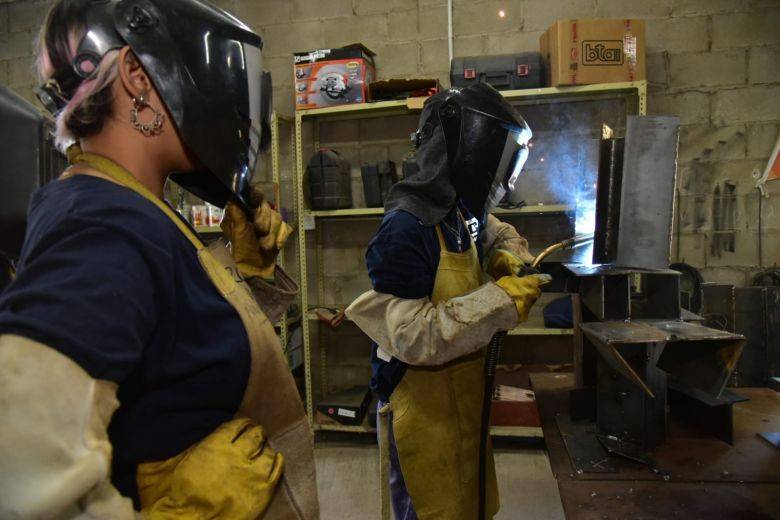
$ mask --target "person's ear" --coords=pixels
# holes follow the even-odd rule
[[[124,89],[131,99],[139,98],[142,95],[148,97],[149,93],[152,89],[152,84],[149,78],[138,59],[128,45],[121,49],[118,61],[118,72]]]

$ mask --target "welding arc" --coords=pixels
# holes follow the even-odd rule
[[[534,260],[530,267],[537,268],[542,261],[543,260],[556,251],[560,250],[577,248],[594,240],[594,233],[589,234],[579,235],[565,240],[552,245],[543,250]]]

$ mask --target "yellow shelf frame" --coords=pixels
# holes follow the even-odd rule
[[[303,124],[310,121],[315,123],[313,139],[315,148],[320,146],[319,121],[328,121],[383,117],[414,114],[420,110],[410,109],[406,100],[347,105],[299,111],[295,115],[294,129],[295,135],[295,192],[298,223],[298,254],[302,312],[309,314],[308,275],[310,266],[307,253],[306,234],[307,221],[313,219],[375,217],[383,215],[383,208],[357,208],[329,211],[311,211],[305,207],[303,180],[305,168],[303,153]],[[501,92],[508,101],[535,102],[562,102],[581,98],[586,99],[594,95],[617,96],[624,95],[637,96],[636,114],[645,115],[647,108],[647,81],[636,81],[566,87],[554,87],[507,91]],[[303,330],[306,407],[312,427],[318,429],[314,414],[312,369],[311,362],[311,319],[304,319],[301,324]],[[509,333],[515,335],[533,335],[543,330],[545,334],[570,335],[571,331],[567,329],[525,329],[521,327]],[[542,211],[536,206],[522,208],[518,210],[500,210],[495,213],[539,214],[552,212],[552,204]],[[321,254],[318,254],[313,267],[317,269],[318,301],[322,301],[323,287]],[[321,357],[322,382],[326,385],[326,350],[323,346],[320,353]],[[321,241],[321,227],[315,224],[315,241],[319,250]],[[560,206],[558,212],[567,211]]]
[[[512,426],[491,426],[490,431],[492,437],[527,438],[543,438],[542,427]],[[376,434],[376,429],[366,425],[357,425],[353,426],[328,423],[319,423],[315,422],[312,427],[316,431],[329,431],[351,433],[372,434]]]

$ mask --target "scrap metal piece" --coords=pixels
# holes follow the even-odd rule
[[[616,469],[605,450],[595,437],[595,423],[588,421],[575,422],[564,414],[558,414],[555,419],[567,450],[572,466],[577,474],[586,473],[615,473]]]
[[[668,381],[668,401],[672,416],[684,423],[688,424],[729,444],[733,444],[733,405],[737,403],[747,401],[745,397],[725,389],[720,396],[715,398],[676,378],[670,377]]]
[[[780,432],[763,432],[758,435],[776,448],[780,449]]]
[[[617,257],[618,229],[620,214],[620,201],[622,185],[623,165],[624,139],[612,137],[611,131],[608,137],[604,136],[600,144],[599,166],[596,189],[597,194],[596,207],[595,236],[593,254],[593,262],[599,264],[608,263]]]
[[[662,370],[691,386],[698,389],[715,398],[720,396],[737,364],[745,343],[744,336],[703,326],[693,323],[678,321],[659,321],[648,323],[667,335],[667,343],[657,365]]]
[[[597,434],[596,436],[598,440],[610,454],[617,455],[640,463],[648,466],[652,468],[656,468],[656,462],[643,448],[614,436]]]

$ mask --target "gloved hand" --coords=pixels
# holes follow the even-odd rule
[[[490,256],[487,261],[485,267],[486,273],[491,276],[495,281],[505,276],[516,276],[525,265],[525,262],[517,255],[505,249],[496,249]]]
[[[203,440],[180,455],[161,462],[143,463],[138,466],[137,479],[143,517],[154,520],[162,520],[188,518],[259,518],[268,506],[283,472],[284,462],[282,455],[276,452],[267,444],[262,428],[245,417],[224,423]]]
[[[494,282],[500,287],[512,298],[516,306],[519,318],[521,324],[527,320],[530,309],[540,296],[541,292],[540,287],[550,281],[549,275],[536,275],[520,276],[505,276]]]
[[[277,256],[292,231],[291,227],[283,221],[281,215],[266,201],[262,192],[252,187],[251,200],[254,209],[253,223],[248,219],[244,210],[236,203],[230,202],[226,208],[224,217],[221,223],[221,228],[232,245],[232,251],[233,257],[241,274],[246,278],[259,277],[270,282],[274,281]]]

